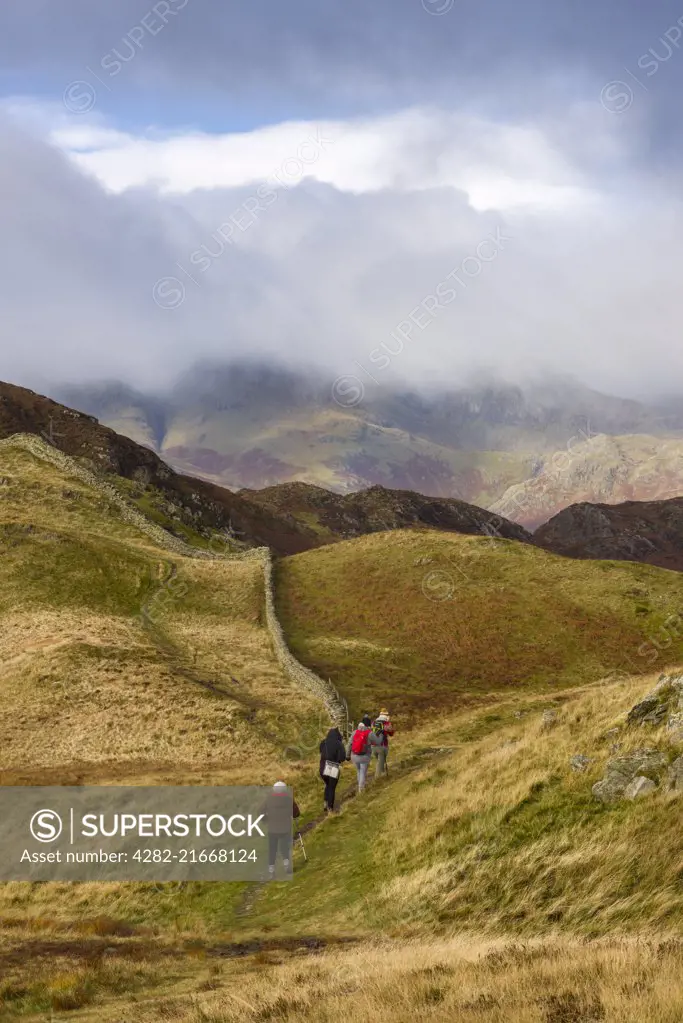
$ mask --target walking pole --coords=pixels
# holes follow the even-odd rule
[[[304,856],[305,862],[307,862],[307,856],[303,839],[301,832],[299,830],[298,835],[298,836]]]

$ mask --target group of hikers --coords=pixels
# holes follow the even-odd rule
[[[331,728],[326,737],[320,744],[320,776],[325,785],[324,800],[324,810],[330,814],[334,809],[335,793],[341,772],[341,765],[348,760],[355,766],[357,774],[358,792],[362,792],[366,784],[369,766],[374,756],[376,761],[375,778],[380,777],[387,772],[387,760],[390,738],[395,734],[387,708],[381,708],[380,712],[374,720],[368,714],[363,717],[345,745],[341,732],[337,727]]]
[[[386,773],[390,737],[395,734],[387,708],[382,708],[374,720],[365,714],[345,744],[341,731],[336,727],[331,728],[320,744],[320,776],[325,785],[324,800],[324,809],[327,814],[334,811],[335,794],[343,763],[349,760],[354,764],[357,774],[358,792],[362,792],[366,785],[369,766],[374,756],[376,761],[375,778],[380,777]],[[292,846],[292,821],[300,817],[300,810],[285,782],[280,780],[275,783],[267,798],[264,810],[267,819],[269,840],[268,877],[275,878],[276,862],[279,852],[284,868],[287,872],[291,868]],[[303,840],[299,832],[299,837],[303,846]]]

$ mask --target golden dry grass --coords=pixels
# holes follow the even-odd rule
[[[659,745],[672,760],[682,752],[664,728],[625,728],[626,714],[656,680],[652,678],[609,680],[592,688],[559,692],[556,697],[489,706],[461,716],[439,717],[420,723],[419,740],[447,751],[416,760],[412,769],[395,770],[402,753],[418,753],[417,736],[394,738],[390,780],[377,784],[309,838],[309,862],[288,887],[268,889],[253,908],[252,926],[268,926],[271,934],[363,935],[369,926],[405,936],[467,928],[483,933],[531,935],[561,931],[591,935],[677,927],[683,922],[683,837],[680,827],[681,797],[662,789],[647,799],[604,806],[590,792],[609,759],[639,746]],[[580,752],[592,758],[587,772],[573,772],[569,759]],[[542,724],[543,709],[555,706],[557,719],[548,729]],[[618,736],[607,734],[620,726]],[[389,920],[383,909],[391,905]]]
[[[391,807],[374,849],[394,879],[384,884],[383,893],[403,921],[456,923],[489,929],[539,929],[559,926],[605,932],[611,928],[664,927],[683,918],[683,890],[680,882],[683,848],[679,825],[681,797],[662,791],[648,800],[605,807],[592,797],[591,787],[603,774],[606,761],[638,747],[656,745],[674,758],[681,752],[663,726],[659,729],[625,728],[625,714],[655,679],[612,681],[568,698],[551,727],[544,727],[540,710],[457,752],[434,773],[427,768],[417,773]],[[585,774],[571,771],[570,757],[578,752],[593,760]],[[617,725],[619,736],[606,734]]]
[[[661,792],[647,800],[604,808],[591,797],[591,786],[600,776],[628,710],[656,680],[612,677],[580,688],[592,665],[601,665],[595,632],[589,634],[591,654],[575,676],[541,690],[478,691],[480,706],[413,715],[411,732],[399,730],[392,747],[390,776],[307,836],[309,861],[288,885],[264,886],[246,919],[235,915],[241,891],[230,885],[0,885],[0,1004],[6,1013],[104,1021],[200,1023],[336,1020],[353,1004],[358,1023],[380,1015],[390,1023],[418,1020],[537,1021],[544,1023],[644,1020],[673,1023],[683,1018],[680,945],[673,941],[571,942],[566,935],[671,933],[683,921],[683,839],[680,833],[680,800]],[[315,754],[323,723],[317,703],[293,689],[274,660],[262,618],[262,580],[258,564],[200,562],[167,553],[117,518],[101,497],[26,455],[9,453],[10,497],[0,499],[0,657],[0,782],[269,782],[276,772],[295,784],[305,809],[321,795]],[[431,613],[403,632],[387,619],[379,633],[361,603],[353,613],[367,618],[349,633],[313,631],[311,649],[328,648],[350,664],[385,665],[419,635],[429,637],[451,619]],[[354,936],[361,944],[312,956],[273,951],[216,964],[209,943],[264,932],[276,939],[288,935]],[[635,636],[640,626],[624,616],[631,576],[621,578],[622,568],[597,569],[585,598],[601,628],[618,619]],[[622,729],[620,751],[656,744],[676,755],[664,729]],[[655,614],[665,613],[670,587],[635,567]],[[553,582],[575,625],[584,614],[571,578]],[[487,547],[472,573],[514,575],[513,557],[500,568]],[[549,585],[534,552],[522,578],[532,594]],[[415,569],[415,538],[405,534],[395,548]],[[296,744],[306,728],[303,760],[288,764],[284,746]],[[568,759],[577,752],[593,758],[586,774],[572,773]],[[360,561],[356,567],[368,593],[375,592],[379,579]],[[398,623],[408,609],[398,589],[393,598]],[[558,711],[551,728],[541,724],[544,707]],[[339,591],[340,580],[325,576],[330,595]],[[455,931],[479,935],[479,939],[452,938]]]
[[[683,942],[675,939],[632,942],[613,940],[585,944],[556,940],[529,943],[487,942],[460,938],[440,941],[367,941],[354,948],[331,949],[316,955],[266,952],[242,961],[203,963],[195,966],[193,993],[188,995],[188,977],[177,987],[137,998],[134,1007],[102,998],[98,1007],[77,1015],[79,1019],[130,1023],[250,1023],[334,1023],[349,1017],[361,1023],[373,1023],[379,1018],[390,1023],[455,1021],[461,1023],[679,1023],[683,1016]]]
[[[291,686],[276,662],[263,620],[263,577],[258,563],[196,561],[157,549],[149,538],[122,520],[118,508],[98,491],[23,450],[5,446],[1,452],[0,541],[0,778],[4,783],[161,782],[255,783],[290,771],[284,751],[297,740],[305,722],[318,711],[317,703]]]

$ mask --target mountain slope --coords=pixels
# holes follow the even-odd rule
[[[195,366],[167,395],[149,396],[117,384],[65,389],[59,397],[156,450],[179,470],[233,488],[257,488],[300,480],[342,493],[379,484],[391,489],[414,489],[431,496],[454,497],[488,507],[501,497],[509,486],[530,478],[555,451],[574,446],[597,433],[683,436],[683,409],[679,400],[660,407],[604,395],[566,379],[519,387],[487,382],[458,388],[449,384],[419,393],[388,377],[377,384],[350,375],[333,382],[323,376],[255,362]]]
[[[643,562],[683,572],[683,497],[661,501],[631,501],[616,505],[580,503],[564,509],[534,532],[534,539],[538,544],[563,555],[576,558],[605,558]]]
[[[431,747],[431,756],[415,757],[412,770],[397,771],[398,740],[394,739],[394,779],[371,786],[363,798],[308,840],[309,862],[294,887],[268,888],[255,908],[253,924],[275,927],[271,934],[357,934],[362,930],[414,939],[423,935],[467,934],[529,938],[530,946],[517,946],[517,956],[542,957],[548,940],[561,933],[583,937],[624,934],[666,938],[679,933],[683,915],[680,867],[683,843],[680,826],[681,791],[669,792],[664,781],[652,797],[606,805],[594,798],[591,789],[615,755],[615,740],[621,757],[645,746],[657,749],[668,764],[681,755],[682,745],[662,723],[644,727],[628,725],[627,714],[656,680],[652,677],[612,679],[570,691],[557,687],[553,698],[534,699],[526,693],[456,717],[438,713],[420,721],[422,743]],[[610,1015],[566,1013],[540,1016],[534,1009],[524,1020],[608,1020]],[[464,1010],[463,1019],[510,1020],[508,1000],[493,1016],[489,1000],[480,1015]],[[586,756],[582,770],[572,769],[572,759],[578,752]],[[610,993],[597,981],[594,992],[614,1004]],[[632,1003],[619,1020],[635,1020]],[[467,1001],[478,1006],[476,985]],[[661,1019],[678,1018],[665,1012]]]
[[[280,554],[308,548],[315,539],[313,532],[282,514],[275,518],[262,505],[253,505],[239,496],[204,481],[176,474],[152,451],[100,424],[92,417],[68,408],[28,390],[0,382],[0,439],[19,433],[36,434],[62,451],[112,478],[120,477],[132,483],[125,491],[163,525],[182,536],[192,535],[193,539],[207,539],[217,531],[232,531],[247,544],[270,546]]]
[[[380,531],[420,526],[468,534],[495,535],[524,542],[532,542],[531,536],[521,527],[473,505],[454,499],[428,497],[411,491],[391,490],[376,486],[356,493],[340,495],[302,483],[280,485],[259,491],[240,491],[240,495],[271,510],[275,514],[286,512],[298,521],[313,528],[322,542],[331,542]]]
[[[484,532],[494,527],[502,535],[529,541],[530,537],[521,527],[505,522],[483,510],[456,500],[429,499],[411,492],[390,491],[379,487],[346,497],[302,484],[284,485],[262,491],[231,492],[207,482],[176,474],[152,451],[100,425],[95,419],[12,385],[0,384],[0,438],[24,431],[38,435],[58,449],[102,473],[130,499],[167,529],[195,543],[206,543],[219,530],[231,545],[270,546],[277,554],[288,554],[367,532],[421,523],[436,528],[468,532]]]
[[[569,505],[586,502],[616,504],[626,501],[648,501],[663,500],[683,495],[683,440],[678,438],[663,438],[641,435],[611,437],[601,434],[571,446],[539,461],[533,478],[512,486],[491,506],[493,510],[532,530]]]
[[[97,1023],[120,1021],[337,1020],[351,994],[368,1020],[377,1015],[377,997],[368,1008],[368,984],[378,982],[387,1021],[464,1018],[502,1023],[516,1016],[553,1022],[601,1020],[617,1007],[623,1019],[680,1018],[680,940],[592,944],[584,939],[614,931],[641,936],[654,928],[676,934],[682,924],[680,796],[659,789],[651,798],[605,806],[590,795],[613,753],[653,744],[671,761],[682,751],[667,723],[629,725],[628,712],[654,681],[620,676],[654,665],[641,649],[650,645],[662,669],[683,655],[677,635],[662,651],[649,642],[679,602],[680,577],[650,566],[576,561],[554,557],[530,544],[426,529],[375,533],[281,560],[278,567],[278,601],[292,631],[288,638],[340,682],[359,710],[389,699],[398,724],[387,778],[343,804],[340,815],[321,819],[317,745],[328,724],[317,703],[291,686],[279,669],[263,624],[263,580],[255,560],[196,560],[170,551],[128,521],[107,493],[10,440],[0,444],[0,779],[5,783],[268,783],[281,775],[297,787],[308,860],[297,846],[292,884],[9,884],[0,886],[0,1015],[14,1018],[66,1017]],[[571,758],[580,751],[589,760],[584,772],[572,771]],[[352,768],[345,766],[339,791],[352,787]]]
[[[279,614],[297,658],[333,681],[358,714],[388,702],[404,725],[424,724],[424,714],[463,706],[493,695],[531,689],[547,692],[563,686],[582,684],[616,670],[636,674],[649,671],[660,656],[650,642],[680,611],[680,576],[646,565],[609,562],[574,561],[516,541],[446,533],[407,530],[367,536],[306,552],[280,562],[276,577]],[[675,663],[683,658],[683,630],[674,630],[663,655]]]
[[[107,493],[51,463],[49,445],[44,459],[13,439],[0,443],[0,774],[3,784],[150,779],[186,783],[191,779],[248,778],[279,760],[284,743],[297,733],[318,704],[292,687],[277,665],[263,622],[263,574],[258,560],[199,560],[172,553],[129,522]],[[245,774],[245,751],[250,753],[251,765]],[[36,741],[49,729],[49,742]]]

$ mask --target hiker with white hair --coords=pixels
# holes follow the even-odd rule
[[[355,766],[357,774],[359,794],[364,790],[366,783],[368,768],[371,760],[373,747],[380,746],[382,739],[373,732],[371,719],[369,715],[365,715],[350,738],[347,750],[347,756]]]
[[[289,871],[292,860],[292,821],[300,816],[300,810],[285,781],[277,780],[266,798],[264,809],[268,830],[269,852],[269,864],[268,871],[270,879],[274,878],[278,852],[280,853],[285,871]]]

